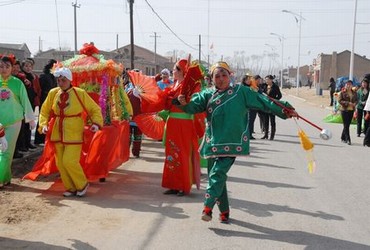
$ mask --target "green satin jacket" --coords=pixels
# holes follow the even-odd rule
[[[249,118],[248,113],[249,109],[255,109],[274,114],[283,119],[287,118],[282,108],[277,105],[265,96],[245,86],[237,84],[221,92],[216,90],[207,90],[194,94],[188,104],[184,106],[180,106],[185,112],[193,114],[195,113],[206,112],[206,131],[200,149],[201,156],[205,158],[223,157],[233,157],[243,155],[249,155],[249,133],[248,122]],[[278,101],[286,107],[292,107],[288,102]]]

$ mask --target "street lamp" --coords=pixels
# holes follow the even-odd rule
[[[356,23],[357,5],[357,0],[355,0],[354,13],[353,23],[352,38],[351,53],[350,58],[350,62],[349,79],[352,80],[353,80],[353,76],[354,60],[354,51],[355,37]]]
[[[364,25],[370,24],[370,23],[356,22],[357,8],[357,0],[354,0],[354,11],[353,22],[352,39],[351,51],[350,60],[350,61],[349,79],[352,80],[353,80],[354,61],[354,54],[355,38],[356,28],[356,24],[366,24]]]
[[[284,67],[283,63],[284,49],[284,35],[280,35],[275,33],[270,33],[270,35],[276,36],[280,40],[282,49],[281,52],[281,64],[280,85],[281,90],[283,87],[283,71]]]
[[[301,27],[302,19],[305,20],[307,19],[303,18],[301,12],[298,14],[294,12],[286,10],[282,10],[282,12],[287,13],[289,13],[293,15],[299,27],[299,36],[298,47],[298,51],[297,74],[297,81],[296,85],[297,89],[297,94],[298,96],[299,86],[299,76],[300,58],[300,53],[301,35]]]

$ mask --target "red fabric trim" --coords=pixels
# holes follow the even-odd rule
[[[123,163],[129,160],[129,125],[128,121],[120,122],[113,121],[111,126],[105,126],[99,131],[95,133],[91,132],[86,126],[84,132],[84,139],[80,161],[85,174],[89,181],[93,181],[107,177],[109,171],[118,167]],[[23,179],[36,180],[39,175],[45,176],[57,172],[55,161],[55,151],[49,135],[46,139],[45,148],[42,155],[33,167],[32,171],[24,176]]]

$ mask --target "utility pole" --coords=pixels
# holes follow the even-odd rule
[[[199,35],[199,63],[201,63],[201,35]]]
[[[129,4],[130,10],[130,33],[131,55],[131,69],[134,69],[134,54],[135,56],[134,49],[134,34],[133,17],[133,6],[134,0],[128,0],[130,5]]]
[[[159,38],[161,37],[156,35],[158,34],[155,32],[154,31],[154,36],[150,36],[150,37],[154,37],[154,56],[155,72],[159,71],[158,70],[157,67],[157,37]]]
[[[42,43],[41,36],[39,36],[39,52],[43,51],[42,50]]]
[[[118,44],[119,36],[120,35],[116,34],[116,50],[118,50]]]
[[[355,0],[354,3],[355,4],[354,7],[353,21],[352,38],[351,50],[350,61],[349,78],[349,80],[353,80],[354,62],[354,52],[355,40],[356,28],[356,24],[357,6],[357,0]]]
[[[77,0],[75,0],[75,3],[72,3],[72,5],[74,8],[74,39],[75,48],[74,50],[76,55],[77,51],[77,21],[76,12],[76,8],[80,8],[81,5],[79,4],[77,4]]]

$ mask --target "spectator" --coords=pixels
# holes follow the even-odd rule
[[[369,79],[368,81],[365,77],[361,82],[361,86],[357,91],[357,96],[358,102],[356,106],[357,120],[357,135],[359,138],[362,132],[365,134],[369,126],[370,121],[364,121],[364,117],[365,117],[366,111],[364,111],[364,107],[368,98],[369,94]],[[364,130],[362,130],[362,126],[363,120],[364,122]]]
[[[170,71],[166,68],[161,71],[161,80],[157,82],[158,87],[162,90],[163,90],[168,87],[172,85],[170,84],[173,84],[172,80],[170,80]]]
[[[52,75],[51,70],[53,66],[56,62],[56,60],[52,59],[48,61],[48,63],[43,67],[43,72],[40,76],[39,81],[41,90],[40,101],[40,110],[48,94],[51,89],[57,87],[57,83],[55,78],[53,74]],[[45,134],[35,133],[35,137],[34,142],[36,145],[43,144],[45,140]],[[39,123],[37,123],[36,131],[37,131],[39,127]]]
[[[137,94],[133,84],[130,82],[130,78],[126,71],[123,75],[128,76],[124,78],[124,80],[125,90],[130,101],[132,108],[132,114],[130,122],[130,145],[128,146],[132,146],[131,150],[132,154],[135,158],[139,158],[140,156],[141,147],[142,141],[142,132],[135,121],[134,122],[134,118],[138,115],[142,113],[141,104],[141,99],[139,95]]]
[[[28,58],[22,62],[21,68],[26,77],[24,81],[25,86],[27,91],[28,97],[32,107],[33,111],[35,111],[35,108],[40,106],[40,102],[41,90],[39,81],[39,77],[35,74],[33,72],[34,60],[30,58]],[[33,149],[37,148],[31,143],[31,131],[29,128],[29,124],[25,122],[24,128],[25,126],[24,133],[25,143],[26,149]]]
[[[342,142],[351,145],[350,130],[349,130],[351,122],[353,118],[354,111],[358,100],[357,98],[357,94],[352,88],[354,83],[350,80],[348,80],[345,85],[345,86],[341,91],[339,95],[338,100],[340,106],[339,109],[341,112],[341,114],[343,122],[343,128],[342,132],[341,137]]]
[[[253,109],[249,109],[247,120],[249,121],[249,126],[248,124],[249,130],[249,139],[251,140],[255,140],[255,139],[252,134],[255,133],[254,128],[254,124],[257,114],[257,110]],[[251,75],[247,74],[243,76],[241,82],[243,85],[248,87],[255,91],[257,90],[252,87],[252,83],[253,79]]]
[[[336,83],[333,77],[331,77],[329,81],[329,85],[328,89],[330,90],[330,106],[333,106],[334,102],[334,95],[336,88]]]
[[[266,87],[263,92],[268,96],[274,99],[279,100],[282,98],[282,94],[281,94],[279,86],[273,82],[274,77],[271,75],[267,75],[265,78],[266,83]],[[274,140],[276,129],[275,115],[267,113],[264,118],[265,119],[264,128],[264,136],[260,139],[268,139],[269,129],[269,123],[271,123],[271,129],[270,140]]]
[[[19,152],[21,151],[26,152],[28,151],[28,149],[26,146],[25,139],[24,133],[25,135],[25,123],[23,119],[21,127],[16,144],[15,152],[13,157],[16,158],[22,158],[23,156],[23,154]],[[12,71],[12,75],[16,77],[22,81],[24,84],[24,82],[26,78],[25,74],[21,71],[21,64],[19,60],[16,60],[14,65],[13,66]]]

